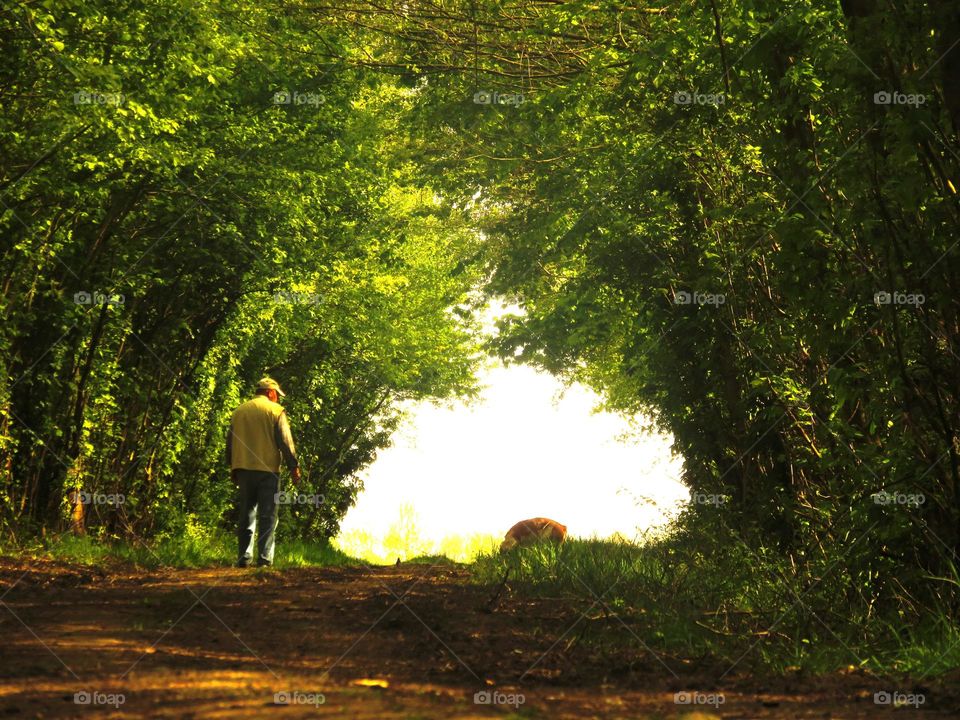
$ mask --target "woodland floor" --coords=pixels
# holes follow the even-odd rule
[[[947,678],[924,688],[927,700],[920,709],[875,706],[876,679],[856,672],[819,677],[751,677],[746,668],[716,681],[724,669],[669,656],[654,657],[622,627],[623,650],[601,652],[578,639],[585,623],[620,623],[614,617],[583,617],[557,601],[519,601],[508,590],[490,610],[491,589],[468,583],[468,571],[459,567],[418,565],[318,568],[257,571],[228,568],[144,570],[127,566],[99,568],[48,561],[0,558],[0,717],[139,717],[166,718],[340,717],[378,719],[514,717],[535,718],[869,718],[960,717],[960,690],[943,690],[960,684]],[[474,704],[474,693],[484,690],[525,696],[519,708]],[[674,692],[722,693],[726,702],[716,707],[676,705]],[[73,700],[76,692],[124,695],[123,705],[78,705]],[[277,692],[323,695],[323,704],[275,704]]]

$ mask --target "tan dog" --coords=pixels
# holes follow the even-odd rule
[[[500,552],[505,552],[519,545],[527,545],[543,541],[553,542],[558,544],[564,541],[567,529],[564,525],[547,518],[537,517],[518,522],[508,530],[500,547]]]

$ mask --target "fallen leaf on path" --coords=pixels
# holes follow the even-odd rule
[[[386,688],[390,685],[387,680],[366,678],[354,680],[351,684],[364,687],[371,687]]]

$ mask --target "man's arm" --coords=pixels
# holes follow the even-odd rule
[[[291,474],[295,479],[299,479],[299,464],[296,455],[295,446],[285,411],[280,414],[275,430],[275,436],[276,442],[286,465]]]

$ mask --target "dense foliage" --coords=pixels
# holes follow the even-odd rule
[[[863,608],[949,606],[956,602],[960,517],[958,301],[960,14],[953,3],[880,3],[869,0],[835,5],[805,2],[686,3],[656,8],[564,5],[531,12],[511,36],[505,8],[496,22],[505,32],[484,31],[484,41],[513,42],[518,71],[513,81],[493,74],[513,67],[493,60],[510,54],[501,49],[482,60],[485,88],[527,94],[523,105],[489,108],[472,136],[484,137],[486,163],[463,180],[483,179],[481,217],[492,275],[488,290],[519,302],[524,312],[502,322],[498,351],[588,383],[602,392],[613,409],[647,412],[673,434],[695,502],[685,524],[703,527],[707,546],[718,517],[754,550],[776,549],[810,588],[828,577],[834,603],[847,599]]]
[[[654,4],[627,8],[617,3],[491,3],[448,6],[408,3],[364,20],[389,39],[377,68],[401,66],[419,74],[426,86],[409,118],[427,172],[443,177],[445,195],[469,209],[485,240],[486,291],[520,305],[521,312],[503,320],[494,347],[504,357],[529,362],[597,388],[612,409],[647,413],[674,437],[695,502],[683,521],[710,545],[718,522],[755,552],[779,552],[802,588],[828,581],[832,601],[856,604],[868,616],[878,608],[956,607],[960,540],[960,461],[957,438],[960,356],[956,353],[960,142],[960,12],[951,3],[850,1],[830,5],[803,1]],[[365,16],[361,2],[344,16]]]
[[[222,458],[228,415],[265,372],[282,382],[305,476],[304,493],[325,498],[322,506],[295,506],[289,514],[303,537],[328,538],[360,489],[356,474],[389,439],[400,399],[470,394],[476,353],[470,313],[457,312],[479,280],[462,259],[477,244],[460,211],[445,205],[406,160],[389,155],[400,109],[412,102],[410,92],[351,68],[348,57],[323,59],[301,51],[325,44],[339,56],[361,51],[341,34],[251,3],[118,3],[86,1],[7,6],[2,22],[2,217],[3,294],[0,495],[6,525],[57,524],[65,517],[75,487],[93,497],[86,523],[135,537],[214,525],[231,510],[232,486]]]

